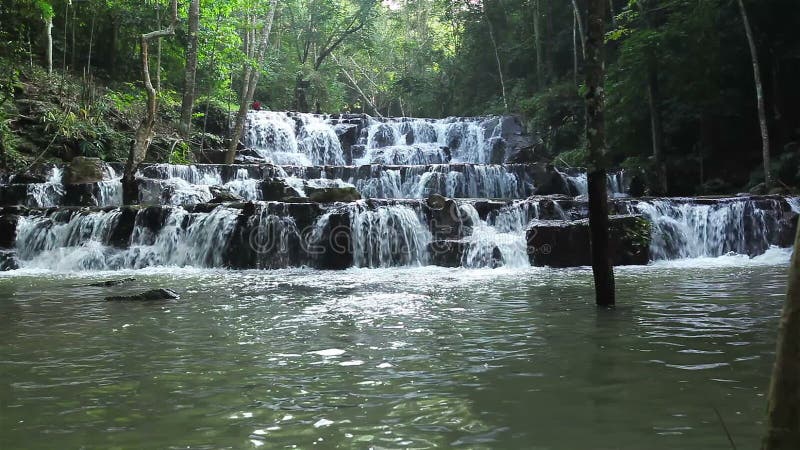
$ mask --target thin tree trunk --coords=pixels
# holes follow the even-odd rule
[[[279,0],[271,0],[269,14],[267,21],[262,31],[260,41],[256,50],[250,52],[255,54],[255,67],[250,68],[250,63],[245,64],[245,77],[243,81],[244,88],[239,110],[237,114],[234,130],[229,145],[228,152],[226,156],[226,164],[234,164],[236,153],[243,131],[247,113],[252,102],[261,72],[261,67],[263,64],[269,44],[269,39],[274,19],[276,9],[278,8]]]
[[[498,72],[500,81],[502,96],[504,107],[504,111],[507,112],[509,108],[508,109],[508,105],[506,93],[506,89],[504,79],[501,62],[499,54],[497,45],[494,34],[493,27],[490,20],[486,16],[484,10],[484,18],[485,16],[488,25],[490,37],[493,46]]]
[[[138,189],[136,184],[135,175],[139,165],[146,158],[147,152],[153,137],[153,129],[156,119],[158,92],[151,82],[149,59],[149,40],[174,35],[178,19],[177,12],[177,0],[172,0],[171,5],[172,15],[170,25],[166,28],[141,35],[141,56],[143,80],[147,96],[147,106],[145,116],[140,123],[134,135],[134,141],[131,147],[122,180],[124,203],[128,204],[138,202]]]
[[[779,326],[776,359],[773,369],[768,399],[768,415],[767,432],[762,444],[762,450],[795,450],[800,448],[800,391],[800,228],[795,240],[794,251],[789,269],[787,293],[784,302],[782,315]]]
[[[661,116],[659,108],[659,103],[660,99],[659,92],[658,72],[655,61],[651,61],[648,65],[648,84],[647,86],[649,111],[651,120],[651,129],[652,147],[655,166],[655,178],[656,194],[665,195],[668,189],[666,175],[666,167],[663,155],[663,129]]]
[[[92,67],[91,64],[93,48],[93,39],[95,26],[95,22],[96,14],[92,13],[92,17],[90,31],[89,48],[87,58],[88,56],[87,65],[87,76],[91,81],[91,71]]]
[[[540,0],[534,0],[534,9],[533,26],[535,43],[536,61],[537,82],[540,90],[544,87],[543,74],[543,67],[541,37],[541,22]]]
[[[578,19],[577,14],[573,13],[573,66],[573,71],[574,85],[578,86],[578,54],[577,45],[578,47],[577,38],[577,29]]]
[[[612,25],[615,29],[617,27],[616,14],[614,6],[613,0],[609,0],[609,9],[611,20]]]
[[[30,25],[29,24],[26,28],[27,40],[28,45],[29,61],[30,69],[33,69],[33,59],[32,46],[30,29]]]
[[[61,88],[63,91],[64,77],[66,74],[67,45],[67,35],[69,19],[69,14],[70,2],[65,2],[64,27],[64,33],[62,45],[63,45],[62,54],[62,83]]]
[[[156,83],[155,87],[156,91],[161,92],[161,77],[162,55],[162,40],[160,36],[157,39],[156,76]],[[162,23],[160,13],[160,0],[157,0],[156,4],[157,26],[158,29],[161,29]]]
[[[76,66],[77,62],[76,61],[77,57],[76,46],[75,31],[77,19],[77,5],[73,7],[72,23],[71,30],[71,62],[70,67],[71,65],[72,70],[76,70]]]
[[[765,185],[768,191],[772,185],[772,181],[770,169],[770,145],[766,111],[764,96],[764,91],[761,79],[760,68],[757,49],[746,9],[743,0],[738,0],[741,17],[743,22],[751,56],[754,75],[754,79],[759,120],[762,142],[762,153],[765,181]]]
[[[182,103],[182,109],[179,129],[184,139],[188,139],[191,129],[191,121],[195,96],[195,83],[198,55],[198,40],[200,9],[200,0],[192,0],[190,4],[189,15],[189,32],[187,42],[186,71],[185,69],[184,87]]]
[[[553,0],[540,0],[545,2],[546,26],[545,42],[549,44],[544,46],[546,65],[546,81],[553,79],[554,73],[553,50],[551,43],[553,42],[554,31],[553,18]]]
[[[46,59],[48,74],[52,76],[53,66],[53,40],[52,35],[53,23],[52,16],[44,19],[45,23],[46,45]]]
[[[607,192],[605,127],[604,112],[605,105],[604,92],[604,45],[606,0],[589,0],[586,70],[586,94],[587,138],[590,164],[588,169],[589,195],[589,215],[591,242],[591,255],[597,306],[610,306],[615,304],[615,290],[614,275],[609,252],[609,226]]]
[[[585,43],[586,37],[584,33],[582,17],[580,11],[580,9],[577,3],[577,0],[572,0],[573,9],[577,23],[577,27],[579,34],[580,41],[581,47],[581,53],[584,60],[587,56],[586,44]]]

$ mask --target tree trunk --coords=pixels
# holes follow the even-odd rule
[[[534,10],[533,25],[535,45],[536,61],[537,84],[539,89],[544,89],[543,72],[543,67],[541,37],[541,21],[540,0],[534,0]]]
[[[764,91],[761,79],[760,68],[757,49],[747,13],[743,0],[738,0],[738,3],[751,55],[756,92],[756,96],[762,143],[762,156],[764,169],[765,183],[767,190],[771,189],[772,183],[770,168],[770,149],[769,134],[764,96]]]
[[[53,24],[52,17],[48,17],[44,19],[45,24],[46,46],[46,59],[48,74],[51,75],[53,70],[53,43],[52,32]]]
[[[75,30],[77,19],[77,4],[73,8],[73,13],[72,17],[71,30],[71,63],[70,65],[72,70],[76,70],[77,58],[76,45]]]
[[[573,9],[575,14],[575,19],[577,23],[577,27],[579,35],[581,47],[581,53],[584,60],[587,56],[586,41],[586,36],[584,33],[582,17],[580,11],[580,9],[577,3],[577,0],[572,0]]]
[[[578,56],[577,45],[578,47],[577,38],[577,29],[578,19],[577,14],[573,13],[573,73],[573,84],[577,86],[578,84]]]
[[[615,29],[617,27],[616,14],[614,6],[613,0],[609,0],[609,9],[611,20],[612,25]]]
[[[768,400],[768,417],[767,432],[762,445],[763,450],[795,450],[800,448],[800,391],[800,229],[798,229],[791,263],[789,269],[788,286],[779,327],[776,358],[773,370]]]
[[[123,199],[126,204],[138,202],[138,190],[135,178],[135,174],[140,163],[146,158],[147,152],[153,137],[153,129],[156,119],[158,92],[151,82],[149,59],[149,40],[174,35],[177,22],[177,0],[172,0],[171,6],[172,12],[171,24],[164,29],[141,35],[141,56],[143,80],[147,96],[146,114],[140,123],[134,135],[134,141],[131,146],[122,181],[123,187]]]
[[[488,17],[484,14],[488,25],[490,37],[493,46],[495,58],[497,66],[501,88],[502,98],[503,99],[504,111],[508,113],[508,104],[506,94],[506,90],[502,68],[501,61],[499,55],[497,44],[495,38],[492,24]]]
[[[200,0],[192,0],[190,4],[189,15],[188,33],[186,57],[186,64],[182,104],[182,109],[179,129],[183,138],[188,139],[191,128],[191,121],[195,96],[195,83],[198,55],[198,38],[200,11]]]
[[[609,252],[609,226],[607,193],[605,128],[604,111],[605,106],[604,79],[604,45],[606,0],[589,0],[586,70],[586,88],[587,139],[589,154],[589,221],[591,240],[591,255],[597,306],[611,306],[615,304],[615,294],[614,275]]]
[[[157,46],[156,69],[156,83],[155,87],[156,91],[161,91],[161,77],[162,55],[162,41],[161,37],[157,37]],[[156,2],[157,28],[161,30],[162,24],[160,12],[160,2]]]
[[[655,193],[661,195],[666,195],[668,190],[666,174],[666,166],[663,155],[663,129],[661,116],[659,108],[660,97],[659,92],[658,70],[654,60],[648,63],[648,87],[647,85],[649,111],[651,120],[651,132],[653,156],[655,165]]]
[[[235,127],[231,139],[226,157],[226,164],[233,164],[243,130],[248,111],[253,99],[260,76],[261,70],[269,43],[269,38],[273,23],[276,10],[278,8],[279,0],[271,0],[269,14],[265,25],[262,30],[260,41],[256,50],[251,52],[255,57],[256,66],[250,69],[250,64],[246,64],[245,71],[246,77],[243,81],[244,88],[239,110],[237,114]]]
[[[553,9],[553,0],[539,0],[545,2],[546,26],[545,42],[549,44],[544,46],[546,65],[546,81],[553,79],[554,75],[553,49],[551,44],[554,38]]]

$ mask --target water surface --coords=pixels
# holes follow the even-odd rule
[[[719,412],[740,448],[758,447],[788,258],[783,251],[752,260],[737,256],[618,269],[619,307],[610,312],[593,307],[590,271],[583,269],[466,270],[433,268],[353,269],[343,272],[296,270],[238,272],[164,269],[109,273],[14,272],[0,276],[0,448],[137,448],[426,448],[437,447],[557,449],[730,449],[715,408]],[[138,292],[151,287],[167,287],[182,293],[182,300],[144,304],[104,302],[104,296]],[[86,287],[87,283],[133,275],[137,281],[115,288]]]

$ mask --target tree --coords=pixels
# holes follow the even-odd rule
[[[615,304],[615,296],[614,275],[609,252],[609,227],[607,193],[605,128],[604,107],[604,73],[605,55],[604,51],[606,0],[590,0],[588,11],[588,30],[586,42],[586,113],[587,121],[586,134],[590,164],[588,169],[589,197],[589,215],[591,242],[592,264],[595,285],[596,303],[600,306],[611,306]]]
[[[158,93],[151,80],[148,49],[150,40],[168,36],[174,35],[178,19],[177,0],[171,0],[171,23],[167,28],[144,34],[140,36],[140,53],[142,65],[142,75],[147,97],[146,112],[134,134],[134,140],[131,146],[123,177],[123,187],[125,203],[134,203],[138,198],[138,190],[136,186],[135,174],[140,163],[144,161],[153,136],[153,132],[157,111]]]
[[[378,0],[348,0],[339,2],[295,0],[295,7],[289,10],[290,29],[297,30],[298,37],[295,42],[295,52],[300,68],[296,75],[295,90],[295,108],[302,112],[310,112],[309,95],[313,88],[312,81],[330,56],[335,51],[349,39],[357,35],[365,29],[374,13]]]
[[[198,36],[200,16],[200,0],[191,0],[188,18],[188,34],[186,54],[186,66],[184,80],[183,96],[179,129],[184,139],[188,139],[190,132],[192,115],[196,90],[195,79],[197,69],[198,55]]]
[[[800,229],[798,229],[794,246],[794,251],[789,269],[788,286],[779,327],[776,359],[773,369],[768,399],[768,427],[762,446],[762,450],[794,450],[800,448]]]
[[[244,42],[247,61],[243,67],[242,88],[239,107],[233,132],[226,157],[226,164],[233,164],[244,127],[248,109],[253,100],[255,92],[260,76],[269,43],[269,37],[271,32],[275,14],[278,7],[278,0],[271,0],[266,24],[262,24],[259,36],[255,27],[250,27],[246,30]],[[251,16],[251,21],[255,18]]]
[[[770,143],[764,96],[764,91],[761,79],[759,60],[757,48],[746,9],[743,0],[738,0],[738,4],[741,17],[744,27],[752,62],[757,105],[762,144],[762,155],[763,161],[765,186],[767,190],[771,188],[772,182],[770,168]]]

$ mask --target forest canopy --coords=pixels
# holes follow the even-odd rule
[[[444,117],[518,113],[541,141],[536,154],[560,165],[585,165],[583,86],[586,3],[579,0],[199,0],[196,74],[187,88],[187,62],[192,40],[190,0],[178,1],[174,35],[159,36],[149,47],[151,78],[160,100],[157,127],[178,126],[182,98],[189,89],[194,97],[191,146],[215,144],[206,131],[213,111],[234,114],[243,100],[243,71],[249,66],[260,74],[252,96],[263,108],[328,113],[352,112],[380,116]],[[737,0],[610,0],[607,21],[607,133],[611,159],[615,166],[658,173],[660,164],[671,182],[652,186],[653,193],[714,193],[742,187],[755,188],[762,182],[761,143],[751,53]],[[5,163],[14,164],[32,146],[20,141],[24,113],[11,99],[20,95],[20,85],[44,76],[75,99],[74,120],[64,118],[66,107],[57,107],[48,130],[61,129],[59,140],[74,139],[73,146],[109,159],[123,159],[133,132],[107,122],[110,108],[131,119],[143,115],[147,98],[142,76],[141,35],[171,26],[169,0],[15,0],[0,3],[0,64],[4,74],[0,87],[0,125]],[[800,113],[800,38],[796,31],[800,3],[795,0],[744,0],[759,58],[769,131],[773,174],[779,185],[798,186]],[[254,51],[273,12],[262,59]],[[152,153],[148,158],[191,159],[168,151]],[[76,130],[65,130],[62,123],[75,123]]]

